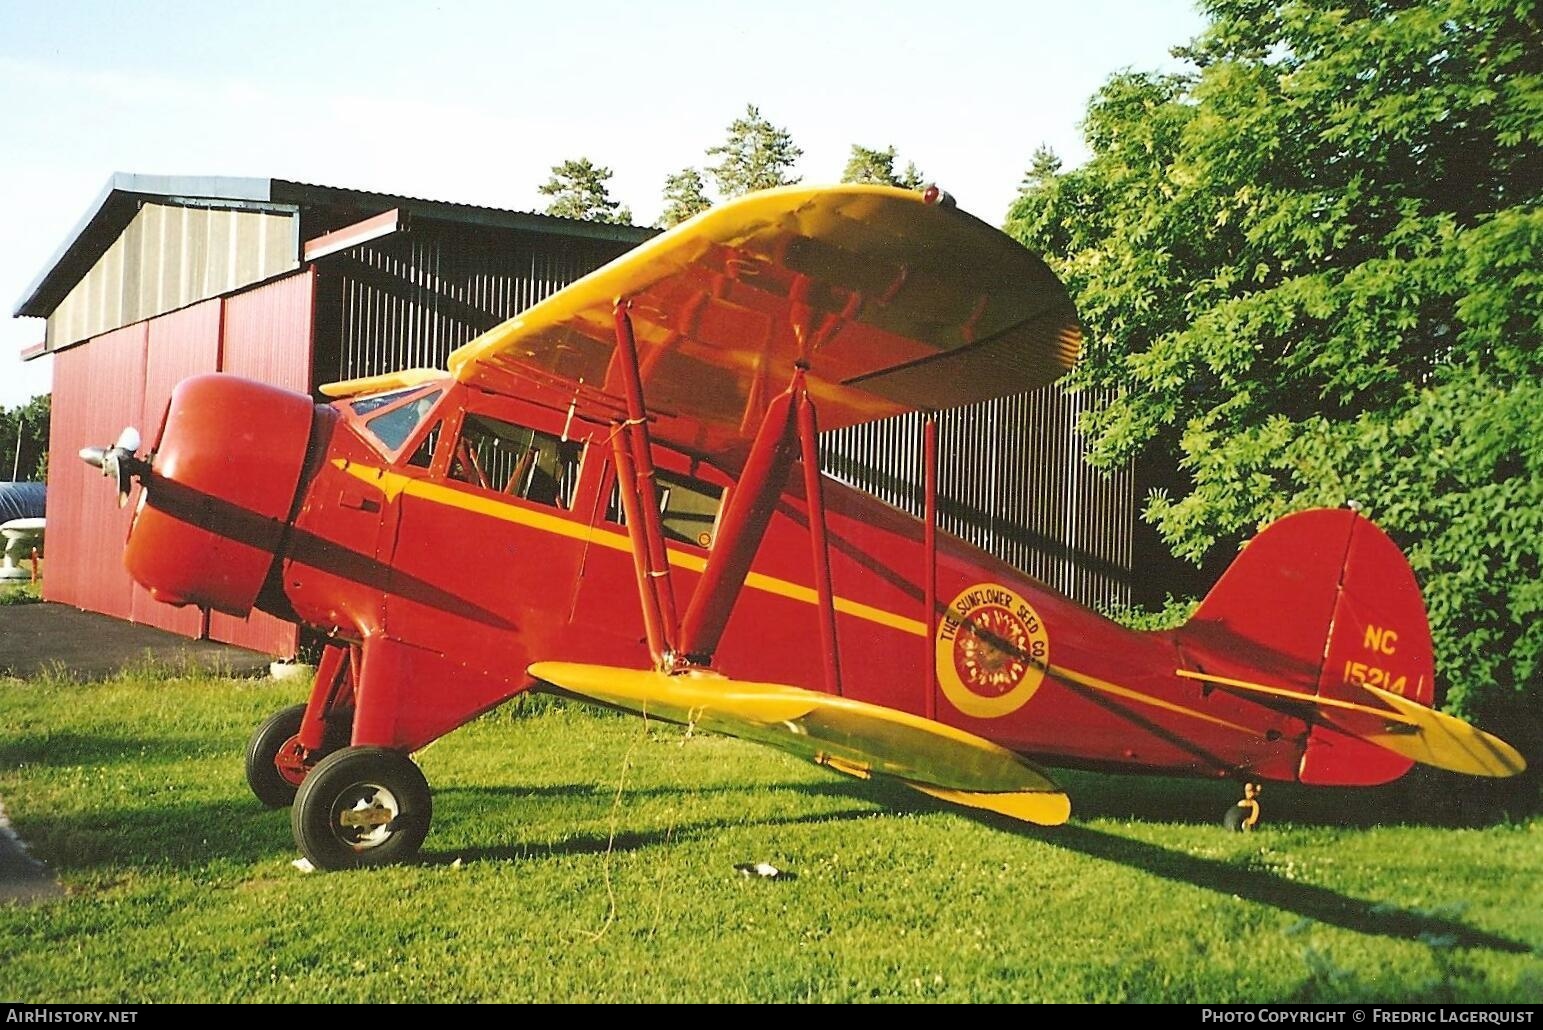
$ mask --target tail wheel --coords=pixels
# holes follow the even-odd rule
[[[387,749],[370,747],[347,747],[317,762],[299,788],[290,817],[295,840],[304,856],[317,868],[332,870],[391,864],[408,860],[416,854],[428,832],[432,813],[431,792],[422,771],[405,754]]]
[[[325,742],[319,752],[307,752],[300,746],[298,737],[307,705],[299,704],[277,711],[256,728],[246,750],[245,761],[246,779],[253,793],[264,806],[271,808],[283,808],[293,803],[298,788],[317,759],[346,745],[349,726],[344,722],[328,726]]]

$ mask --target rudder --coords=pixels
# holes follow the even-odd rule
[[[1349,509],[1313,509],[1281,518],[1253,538],[1204,600],[1191,621],[1179,633],[1214,648],[1229,641],[1264,658],[1276,685],[1363,705],[1379,705],[1363,684],[1381,688],[1429,708],[1434,695],[1433,648],[1421,593],[1402,551],[1372,522]],[[1374,785],[1394,780],[1410,769],[1413,761],[1361,737],[1386,732],[1386,721],[1375,715],[1340,711],[1313,717],[1297,775],[1302,783],[1325,785]]]

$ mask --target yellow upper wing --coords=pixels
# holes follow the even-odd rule
[[[768,400],[785,386],[796,360],[807,360],[822,428],[838,428],[910,410],[941,408],[999,397],[1049,383],[1071,367],[1082,340],[1074,309],[1061,284],[1041,260],[1003,233],[950,206],[926,204],[918,192],[868,185],[771,189],[720,205],[644,244],[464,346],[449,356],[449,369],[458,379],[498,391],[512,389],[517,377],[529,369],[620,395],[622,387],[611,361],[614,348],[613,307],[618,298],[630,299],[648,406],[659,421],[654,434],[667,443],[732,460],[753,435]]]

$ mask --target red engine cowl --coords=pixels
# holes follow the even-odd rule
[[[125,564],[132,576],[158,600],[175,605],[197,604],[240,617],[250,612],[268,575],[284,535],[306,459],[315,408],[309,397],[230,375],[212,374],[189,378],[175,387],[125,549]]]

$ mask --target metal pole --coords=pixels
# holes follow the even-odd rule
[[[937,571],[936,550],[938,443],[936,416],[934,412],[924,414],[923,452],[924,472],[924,605],[926,616],[927,634],[925,640],[925,695],[924,712],[928,718],[936,719],[936,664],[934,652],[937,623]]]
[[[19,463],[22,441],[22,437],[24,422],[23,408],[17,408],[17,438],[15,452],[15,457],[13,463],[13,471],[12,482],[18,481],[19,469]]]
[[[646,549],[646,561],[658,607],[663,650],[667,652],[675,652],[679,626],[655,482],[655,473],[637,349],[627,301],[617,302],[614,311],[615,333],[628,408],[626,431],[631,453]]]
[[[826,667],[826,686],[829,693],[840,696],[842,692],[840,664],[821,469],[819,460],[816,410],[800,376],[797,382],[799,395],[798,424],[814,573],[819,603],[819,626]]]

